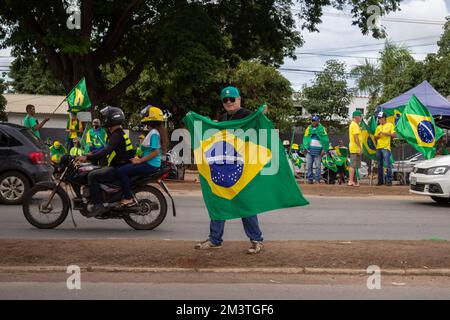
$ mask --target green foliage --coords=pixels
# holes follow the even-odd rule
[[[143,70],[152,70],[149,75],[143,75],[144,79],[155,72],[158,78],[169,82],[169,88],[182,93],[183,99],[174,101],[171,96],[166,96],[176,108],[198,101],[199,95],[222,84],[223,70],[236,68],[240,60],[259,59],[263,64],[276,66],[281,65],[285,56],[295,57],[295,49],[303,43],[301,35],[296,29],[296,24],[291,9],[294,4],[300,4],[301,9],[299,15],[304,23],[302,27],[314,31],[323,13],[323,7],[330,5],[340,10],[350,9],[353,15],[353,24],[358,25],[364,34],[370,32],[367,22],[371,15],[366,9],[371,5],[379,5],[383,14],[398,10],[399,0],[327,0],[323,1],[297,0],[260,0],[256,1],[232,0],[213,1],[209,0],[188,1],[184,0],[137,0],[123,1],[119,0],[101,1],[88,0],[78,1],[81,5],[81,29],[70,30],[65,26],[69,16],[65,11],[72,1],[34,0],[0,0],[0,47],[13,47],[14,56],[25,59],[42,55],[55,78],[62,83],[66,93],[83,77],[85,77],[92,102],[96,105],[117,100],[134,84],[141,79]],[[29,91],[33,82],[17,70],[15,81],[20,91]],[[119,78],[106,74],[110,68],[114,69],[116,61],[121,61]],[[42,91],[60,91],[51,83],[46,83]],[[372,34],[376,37],[382,36],[382,30],[373,29]],[[212,77],[217,77],[216,83],[209,81]],[[202,103],[209,101],[208,95]]]
[[[48,95],[65,95],[65,91],[60,81],[55,78],[51,71],[46,65],[46,58],[42,55],[33,56],[18,56],[12,63],[9,75],[9,77],[14,80],[9,83],[13,88],[16,93]]]
[[[329,122],[333,120],[343,120],[348,118],[348,106],[351,102],[353,97],[353,91],[347,86],[347,77],[345,69],[345,64],[334,60],[330,60],[326,62],[326,66],[323,72],[317,74],[312,86],[304,86],[302,96],[301,105],[312,115],[319,115],[324,121]]]
[[[0,79],[0,121],[8,121],[8,118],[6,113],[5,110],[7,102],[7,101],[3,95],[6,89],[6,86],[3,79]]]
[[[187,112],[192,111],[208,116],[215,120],[223,110],[219,95],[221,89],[228,85],[234,85],[240,89],[243,100],[243,106],[255,110],[265,102],[269,105],[269,115],[278,128],[286,128],[291,122],[289,115],[293,113],[292,89],[289,81],[285,78],[273,67],[264,65],[257,61],[243,61],[233,69],[224,67],[216,69],[214,73],[206,72],[200,73],[198,79],[192,79],[191,85],[178,85],[180,75],[174,72],[170,73],[165,73],[165,77],[159,77],[157,72],[153,69],[146,69],[141,75],[139,81],[128,89],[126,93],[116,102],[120,106],[126,106],[127,118],[131,119],[130,126],[137,126],[139,122],[139,112],[144,106],[151,104],[167,110],[173,115],[170,120],[174,127],[181,126],[181,120]],[[116,63],[113,73],[112,68],[106,71],[112,82],[121,77],[124,71]]]
[[[450,16],[444,28],[443,35],[438,43],[439,49],[437,54],[429,54],[423,62],[415,61],[408,49],[387,42],[383,50],[380,55],[380,63],[376,65],[368,62],[353,69],[352,72],[357,78],[357,88],[362,92],[368,93],[370,98],[368,117],[372,115],[377,106],[388,101],[409,90],[426,80],[440,93],[446,97],[450,95]]]

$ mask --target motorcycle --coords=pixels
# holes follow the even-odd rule
[[[88,173],[101,167],[90,164],[82,164],[77,162],[73,156],[65,155],[57,165],[54,181],[50,181],[38,183],[25,195],[23,203],[23,213],[30,224],[40,229],[52,229],[58,227],[67,217],[69,210],[78,210],[82,216],[87,216],[93,206],[91,202],[88,184]],[[131,186],[137,205],[132,207],[126,208],[119,206],[122,194],[120,182],[101,184],[103,204],[107,204],[108,211],[102,215],[94,217],[101,220],[116,219],[122,219],[131,227],[137,230],[153,230],[163,222],[167,213],[168,205],[164,194],[157,188],[148,183],[158,183],[171,200],[172,204],[173,216],[177,216],[173,198],[163,181],[168,176],[169,168],[163,163],[161,170],[152,175],[132,177]],[[72,202],[66,189],[74,195]]]

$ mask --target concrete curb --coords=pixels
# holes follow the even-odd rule
[[[93,266],[89,267],[80,267],[82,272],[121,273],[212,273],[248,273],[271,274],[294,274],[317,275],[367,275],[367,270],[361,269],[305,268],[302,267],[298,268],[167,268],[127,267],[101,266]],[[450,277],[450,269],[412,269],[386,269],[381,271],[381,275],[416,276],[441,276]],[[66,273],[68,267],[60,266],[4,266],[0,268],[0,273]]]

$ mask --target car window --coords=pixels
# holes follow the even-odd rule
[[[20,130],[23,135],[36,146],[39,148],[42,148],[46,146],[32,133],[30,129],[24,128]]]
[[[0,147],[6,147],[10,146],[8,144],[8,139],[6,135],[2,132],[0,130]]]

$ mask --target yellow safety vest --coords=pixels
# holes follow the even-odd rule
[[[130,139],[127,134],[124,133],[123,137],[125,141],[126,145],[126,152],[133,150],[133,146]],[[108,162],[108,166],[112,165],[111,164],[111,163],[116,156],[117,155],[115,151],[114,151],[108,155],[107,158]]]

